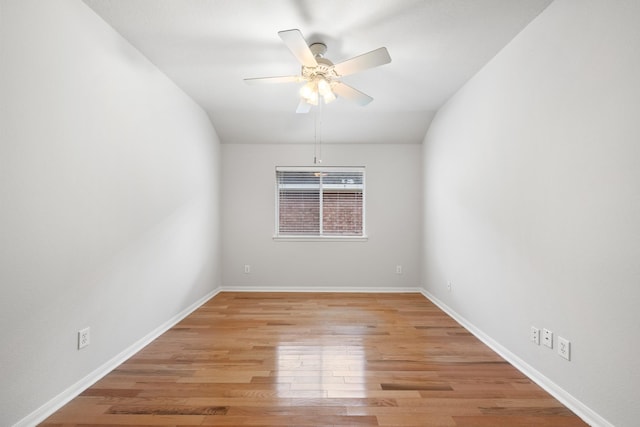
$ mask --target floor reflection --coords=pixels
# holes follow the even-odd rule
[[[357,345],[342,346],[322,345],[278,345],[277,350],[277,364],[276,368],[278,384],[289,384],[289,390],[285,391],[283,387],[278,387],[278,397],[339,397],[344,397],[345,392],[359,398],[364,392],[366,387],[364,374],[365,366],[365,360],[364,347]]]

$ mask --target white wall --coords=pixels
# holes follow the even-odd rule
[[[636,359],[640,353],[640,187],[640,1],[556,0],[443,107],[433,122],[424,143],[425,198],[424,219],[424,263],[426,290],[477,328],[596,413],[595,421],[620,426],[637,425],[640,414],[640,365]],[[529,342],[530,326],[549,329],[572,342],[572,359],[569,363],[552,350]],[[452,281],[452,292],[446,292],[446,281]]]
[[[322,166],[366,166],[366,227],[369,241],[308,242],[274,241],[275,207],[275,166],[313,166],[314,147],[309,144],[223,144],[223,265],[223,283],[226,288],[237,288],[309,290],[345,290],[418,288],[420,284],[421,200],[421,146],[416,144],[325,144],[322,149]],[[403,265],[403,275],[396,275],[396,265]],[[251,265],[251,274],[244,274],[244,264]]]
[[[0,1],[0,426],[13,425],[152,331],[220,285],[219,216],[219,144],[206,113],[80,1]],[[76,331],[91,326],[91,345],[79,352],[76,348]]]

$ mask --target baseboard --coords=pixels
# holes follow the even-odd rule
[[[80,380],[27,416],[14,425],[13,427],[32,427],[43,421],[67,403],[84,391],[143,348],[179,322],[220,292],[221,288],[216,288],[165,322],[145,336]]]
[[[334,293],[422,293],[423,289],[419,287],[338,287],[285,287],[263,286],[223,286],[221,292],[274,292],[319,293],[329,292]]]
[[[588,424],[593,427],[615,427],[613,425],[544,375],[479,329],[440,300],[430,293],[423,289],[419,291],[427,298],[485,344],[502,357],[572,411]]]

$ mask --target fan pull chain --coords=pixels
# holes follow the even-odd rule
[[[318,104],[318,108],[316,111],[314,119],[314,164],[322,164],[322,109],[323,101],[319,100]]]

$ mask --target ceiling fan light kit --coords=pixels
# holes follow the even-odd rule
[[[317,76],[303,86],[300,90],[300,97],[306,102],[314,106],[318,106],[319,96],[322,96],[325,104],[328,104],[336,99],[336,96],[333,92],[330,82],[323,76]]]
[[[278,35],[301,64],[301,74],[297,76],[286,76],[255,78],[244,79],[249,84],[274,83],[305,82],[299,92],[300,100],[296,113],[308,113],[312,106],[317,106],[321,99],[326,105],[340,96],[363,106],[371,102],[373,98],[344,83],[339,79],[343,76],[355,73],[391,62],[390,56],[386,48],[382,47],[334,65],[331,61],[323,57],[328,47],[323,43],[314,43],[308,46],[301,32],[296,29],[279,31]]]

